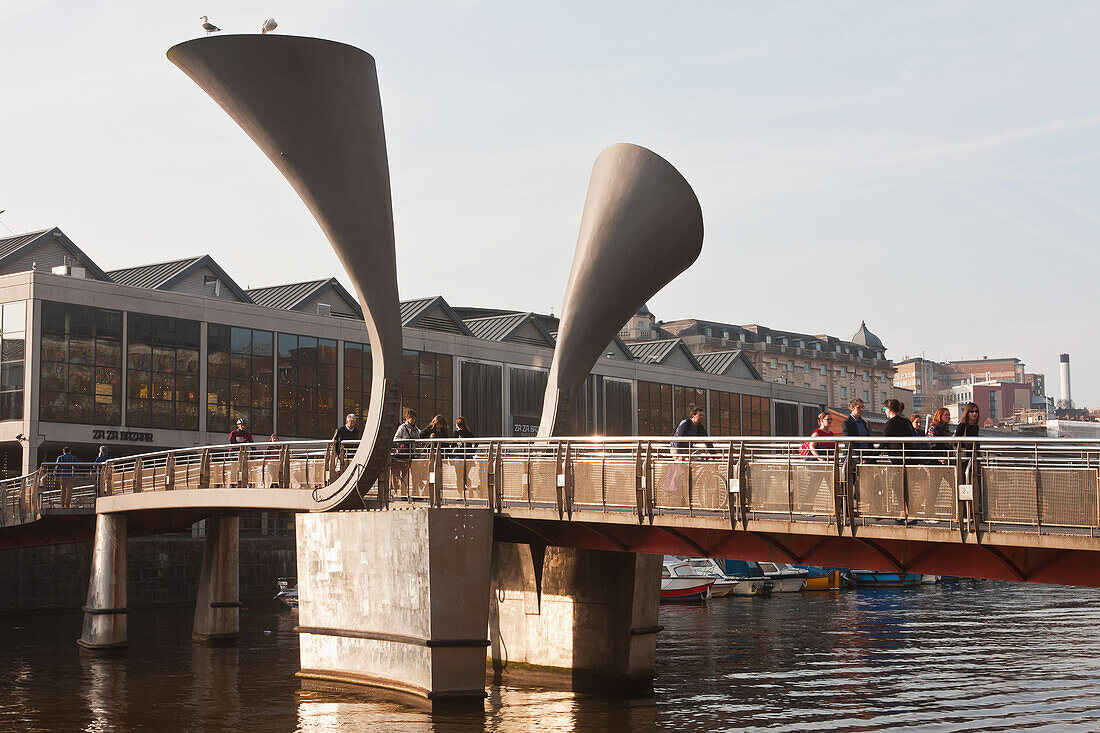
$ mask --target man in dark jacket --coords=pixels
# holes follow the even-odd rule
[[[359,440],[361,435],[360,431],[357,425],[357,419],[355,413],[349,413],[346,417],[345,425],[339,427],[335,432],[333,438],[335,449],[341,465],[341,469],[347,465],[347,459],[343,445],[344,441],[348,441]]]
[[[708,437],[705,425],[705,413],[703,409],[696,406],[690,411],[689,416],[678,425],[675,431],[675,436],[680,437]],[[704,442],[712,454],[714,450],[712,443],[708,441],[689,441],[687,442],[672,442],[673,452],[679,455],[685,455],[689,453],[692,442]]]
[[[862,417],[865,407],[865,402],[857,397],[849,401],[850,415],[845,420],[843,424],[843,436],[865,437],[870,435],[869,427]],[[870,443],[852,442],[853,450],[858,450],[865,449],[870,447]]]

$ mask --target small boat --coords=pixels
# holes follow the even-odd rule
[[[750,561],[728,560],[715,561],[725,577],[736,580],[737,584],[734,589],[734,595],[766,595],[770,594],[774,586],[773,582],[768,579],[758,563]]]
[[[912,573],[883,572],[868,570],[851,570],[850,572],[853,582],[860,587],[889,587],[898,588],[919,586],[922,582],[922,574]]]
[[[790,564],[766,562],[760,562],[759,564],[766,577],[774,583],[774,592],[797,592],[803,590],[807,583],[808,571]]]
[[[811,591],[838,590],[851,585],[851,581],[847,578],[846,571],[838,568],[801,565],[793,566],[804,569],[808,572],[805,589]]]
[[[727,575],[722,565],[712,558],[681,558],[686,562],[690,564],[696,571],[705,576],[714,577],[715,581],[711,588],[711,596],[715,598],[725,597],[732,594],[739,595],[748,595],[757,594],[756,586],[760,586],[763,579],[755,580],[744,578],[739,578]]]
[[[297,612],[299,607],[299,602],[297,582],[296,578],[290,577],[281,577],[277,579],[277,584],[280,590],[274,597],[284,603],[292,611]]]
[[[677,558],[666,556],[662,569],[661,592],[661,602],[704,602],[709,597],[711,588],[716,579],[698,572],[692,565]]]
[[[921,575],[921,584],[934,584],[938,583],[942,580],[942,576],[938,575],[926,574]]]

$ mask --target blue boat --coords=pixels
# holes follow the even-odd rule
[[[910,573],[884,572],[868,570],[850,570],[850,577],[858,587],[889,587],[893,588],[914,587],[921,585],[923,575],[918,573]]]

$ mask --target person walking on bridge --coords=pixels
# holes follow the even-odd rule
[[[345,449],[343,445],[344,441],[350,441],[359,440],[361,436],[361,432],[357,424],[357,416],[353,413],[346,414],[345,424],[336,429],[333,438],[334,447],[340,464],[341,471],[347,466],[347,459]]]
[[[239,418],[236,423],[236,429],[229,434],[229,442],[233,444],[254,443],[253,436],[246,430],[246,422],[244,418]]]
[[[675,437],[709,437],[705,425],[705,412],[702,407],[694,406],[689,413],[689,417],[680,422],[675,431]],[[692,443],[703,442],[711,453],[715,452],[713,445],[710,441],[693,441],[681,442],[677,441],[672,443],[673,452],[678,455],[686,455],[690,453]]]

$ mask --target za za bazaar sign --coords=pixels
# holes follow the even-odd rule
[[[150,443],[154,442],[154,434],[151,432],[143,432],[113,429],[93,429],[91,440],[100,440],[134,442],[143,442]]]

